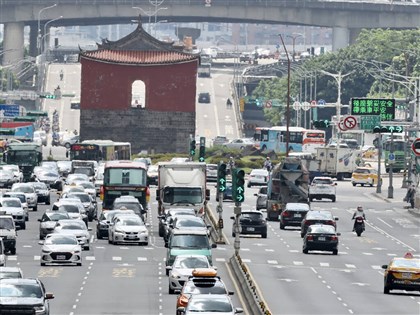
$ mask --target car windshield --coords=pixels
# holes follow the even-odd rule
[[[39,172],[41,173],[37,176],[52,177],[59,177],[59,174],[57,173],[55,173],[51,171],[47,171],[43,172]]]
[[[63,205],[59,206],[59,210],[61,211],[65,211],[69,213],[79,213],[79,209],[76,205],[72,205],[68,204],[70,205]]]
[[[370,173],[368,169],[357,169],[353,172],[355,173],[362,174],[368,174]]]
[[[35,182],[37,183],[33,183],[34,188],[37,189],[42,190],[46,190],[48,189],[45,183],[39,182]]]
[[[174,263],[174,268],[188,269],[197,268],[208,268],[209,264],[207,259],[204,255],[203,257],[181,257],[176,259]]]
[[[3,200],[2,202],[2,206],[5,207],[17,208],[21,208],[21,202],[19,200],[15,200],[9,199],[11,200]]]
[[[61,213],[56,212],[48,214],[47,214],[44,216],[42,221],[44,222],[47,221],[58,221],[64,219],[68,219],[69,217],[67,213]]]
[[[9,230],[14,228],[13,223],[13,219],[9,219],[7,218],[5,219],[1,219],[0,222],[0,229],[4,229],[8,230],[9,228]]]
[[[194,217],[190,218],[178,219],[176,222],[176,227],[206,227],[206,226],[203,220],[197,217]]]
[[[7,170],[0,170],[0,176],[5,176],[12,177],[13,175],[13,173],[11,171]]]
[[[21,203],[26,203],[26,196],[23,194],[5,194],[4,197],[14,197],[20,199]]]
[[[121,221],[118,222],[117,225],[128,226],[142,226],[144,225],[140,218],[136,217],[132,217],[128,218],[122,218]]]
[[[81,202],[90,202],[91,200],[88,194],[68,194],[67,198],[76,198],[80,199]]]
[[[195,281],[195,280],[186,283],[183,289],[183,293],[188,294],[225,294],[227,293],[226,289],[223,284],[219,281],[217,281],[210,279],[209,280],[203,279],[198,280],[200,281]]]
[[[331,179],[314,179],[313,182],[313,184],[320,185],[318,184],[325,185],[331,185],[333,183]]]
[[[64,235],[58,235],[60,236],[53,235],[45,240],[45,245],[77,245],[78,243],[77,239],[74,237],[72,237]]]
[[[333,226],[319,226],[313,225],[309,228],[311,229],[311,233],[328,234],[335,234],[335,230]]]
[[[262,214],[258,213],[242,213],[241,216],[241,220],[247,220],[247,219],[255,221],[253,220],[261,220],[262,218]]]
[[[0,270],[0,279],[15,278],[22,278],[21,275],[21,273],[19,272],[8,271],[4,271],[4,272]]]
[[[89,182],[80,182],[77,184],[81,186],[86,189],[92,188],[90,189],[95,189],[95,187],[93,183]]]
[[[61,225],[63,230],[86,230],[86,225],[83,223],[71,222],[73,223],[69,223],[63,224]]]
[[[171,247],[192,248],[209,248],[209,241],[207,235],[201,235],[181,234],[179,235],[173,235],[171,243]]]
[[[333,220],[332,214],[329,212],[321,212],[311,211],[307,213],[306,218],[307,220],[311,220],[315,219],[319,220],[320,219],[329,220]]]
[[[0,286],[0,296],[3,297],[25,297],[42,298],[43,294],[42,295],[42,291],[38,285],[26,284],[9,284],[5,283]]]
[[[395,267],[399,267],[416,268],[420,268],[420,259],[407,259],[402,258],[398,259],[394,259],[392,263],[392,266]]]
[[[188,310],[192,312],[232,312],[232,306],[228,299],[226,298],[214,298],[202,297],[198,298],[196,297],[191,300],[188,305]]]
[[[163,202],[172,203],[170,204],[183,203],[196,204],[202,202],[202,195],[201,188],[193,188],[171,187],[165,187],[164,190]]]
[[[6,165],[2,166],[3,171],[4,170],[15,171],[19,171],[19,167],[16,165]]]
[[[34,189],[33,186],[18,186],[12,189],[12,191],[27,193],[34,193]]]

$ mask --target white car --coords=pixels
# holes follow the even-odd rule
[[[5,266],[6,262],[5,250],[4,245],[1,237],[0,239],[0,266]],[[0,271],[0,279],[2,278],[1,273],[1,268]]]
[[[2,211],[6,214],[10,215],[14,218],[15,225],[20,227],[20,229],[26,229],[26,215],[19,198],[7,197],[0,199],[0,211]]]
[[[56,225],[54,229],[53,233],[59,233],[63,234],[72,235],[76,237],[80,245],[86,250],[90,250],[90,236],[89,231],[91,228],[88,229],[84,221],[77,219],[75,220],[59,220]]]
[[[20,192],[12,192],[8,191],[10,192],[5,192],[2,196],[3,198],[8,197],[13,197],[18,198],[21,202],[22,208],[24,209],[25,213],[25,221],[29,221],[29,214],[28,212],[29,210],[25,194]]]
[[[82,181],[77,183],[78,186],[82,186],[84,188],[84,192],[85,192],[94,197],[95,199],[96,197],[96,191],[95,186],[92,182],[88,181],[84,181],[83,183]]]
[[[33,209],[33,211],[37,211],[37,207],[38,203],[37,201],[38,197],[36,193],[35,189],[32,184],[28,183],[14,183],[11,189],[12,192],[20,192],[25,194],[28,206],[29,207]]]
[[[329,199],[333,202],[337,201],[336,200],[336,187],[337,183],[334,182],[331,177],[314,177],[309,188],[309,199],[312,203],[313,199],[320,200],[324,198]]]
[[[18,165],[8,164],[1,166],[1,169],[8,170],[12,171],[14,176],[16,180],[16,182],[23,182],[23,174]]]
[[[50,234],[45,237],[45,241],[40,241],[39,244],[43,245],[41,252],[40,265],[44,266],[47,264],[75,264],[78,266],[82,266],[82,254],[81,256],[82,249],[75,235],[63,234],[55,233],[57,234]]]
[[[47,145],[47,135],[45,131],[43,130],[38,130],[34,132],[34,138],[36,137],[41,139],[41,144],[43,145]]]
[[[86,226],[88,223],[88,219],[87,214],[85,208],[80,200],[81,199],[66,198],[65,199],[61,199],[53,205],[53,210],[59,210],[66,211],[69,215],[71,219],[79,219],[85,222]]]
[[[121,214],[115,216],[113,221],[110,225],[109,232],[108,241],[110,244],[127,243],[132,243],[148,245],[149,237],[149,233],[147,227],[138,215],[119,215]]]
[[[192,275],[192,271],[197,268],[216,268],[211,266],[206,255],[178,255],[175,260],[172,266],[167,266],[166,269],[169,270],[169,294],[174,294],[176,290],[181,290],[186,280]]]
[[[246,148],[251,148],[255,146],[255,142],[253,139],[249,138],[238,138],[240,139],[236,139],[229,141],[231,142],[225,143],[224,142],[223,147],[230,149],[242,150]]]
[[[247,187],[250,187],[258,185],[260,186],[263,185],[267,185],[269,178],[269,172],[265,169],[253,169],[250,174],[248,178],[248,182]]]
[[[90,181],[88,176],[85,174],[69,174],[66,179],[66,185],[70,185],[74,183],[77,184],[81,181]]]

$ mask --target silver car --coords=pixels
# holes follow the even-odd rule
[[[61,199],[53,205],[53,210],[60,210],[68,212],[69,215],[71,219],[79,219],[84,221],[87,227],[88,223],[88,220],[86,212],[84,207],[81,201],[78,199],[66,198],[68,199]]]
[[[230,149],[233,149],[242,150],[246,148],[251,148],[255,146],[255,142],[253,139],[249,138],[238,138],[240,139],[236,139],[229,141],[231,142],[225,143],[224,142],[223,147]]]
[[[90,236],[89,232],[90,228],[88,229],[85,223],[81,220],[59,220],[56,225],[54,229],[53,233],[58,233],[63,234],[72,235],[76,237],[80,245],[86,250],[90,250]]]
[[[41,252],[40,265],[43,266],[47,264],[75,264],[78,266],[82,266],[82,254],[81,256],[82,249],[80,245],[76,236],[67,234],[58,234],[50,234],[46,236],[45,241],[40,241],[39,244],[43,245]]]
[[[257,197],[256,202],[256,209],[258,210],[262,209],[266,209],[267,205],[267,186],[263,186],[259,188],[258,193],[256,193],[253,195]]]
[[[139,216],[135,215],[124,214],[124,215],[119,214],[114,217],[114,221],[110,224],[108,240],[109,244],[127,243],[131,243],[148,245],[149,239],[149,234],[148,230],[146,226]]]
[[[1,198],[0,201],[0,211],[5,212],[5,214],[11,215],[14,219],[15,225],[20,227],[20,229],[26,229],[26,215],[19,198],[7,197],[5,198]]]
[[[1,169],[0,172],[0,186],[6,188],[11,188],[14,183],[18,182],[18,181],[11,170]]]
[[[192,275],[192,271],[197,268],[212,268],[209,262],[207,257],[204,255],[178,255],[175,260],[172,266],[165,267],[169,272],[169,289],[168,287],[169,294],[174,294],[176,290],[181,290],[186,280]]]
[[[28,206],[28,207],[33,209],[33,211],[37,211],[37,207],[38,203],[37,201],[38,197],[36,193],[35,189],[32,184],[28,183],[14,183],[11,189],[12,192],[21,192],[25,194]]]
[[[8,191],[10,192],[5,192],[2,197],[4,198],[7,197],[13,197],[18,198],[21,202],[21,204],[25,212],[25,221],[28,221],[29,219],[29,215],[28,210],[29,210],[27,202],[26,196],[24,193],[18,192],[12,192]]]
[[[57,210],[49,211],[47,210],[43,215],[41,219],[37,219],[40,223],[39,230],[39,238],[40,240],[44,239],[46,235],[53,233],[55,227],[58,221],[61,220],[71,219],[68,212],[67,211],[63,211]]]

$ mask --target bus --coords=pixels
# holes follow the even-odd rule
[[[411,147],[410,143],[400,139],[393,139],[392,142],[390,138],[383,144],[383,153],[385,161],[385,169],[388,174],[391,166],[389,159],[389,155],[392,151],[396,159],[392,164],[393,172],[397,173],[405,169],[406,163],[405,152],[411,152]]]
[[[150,191],[147,185],[147,168],[145,164],[146,163],[122,160],[116,161],[109,161],[105,163],[104,172],[103,184],[100,188],[100,198],[103,202],[103,210],[111,210],[115,199],[122,196],[132,196],[138,199],[145,210],[148,209],[148,203],[150,199]]]
[[[315,148],[321,146],[325,146],[325,131],[321,130],[312,130],[299,127],[289,127],[289,151],[298,152],[315,152]],[[275,126],[273,127],[257,127],[254,135],[254,139],[259,147],[262,151],[271,150],[277,153],[286,153],[286,133],[287,129],[286,126]]]
[[[86,140],[80,143],[72,144],[70,147],[70,160],[90,160],[101,161],[124,160],[131,160],[131,144],[128,142],[114,142],[110,140]]]

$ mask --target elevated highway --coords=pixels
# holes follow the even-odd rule
[[[93,1],[81,0],[0,0],[0,23],[5,25],[3,65],[11,64],[23,58],[23,27],[29,25],[31,29],[30,36],[30,50],[32,55],[36,55],[36,40],[43,36],[44,24],[49,22],[48,26],[93,25],[103,25],[129,23],[141,12],[132,7],[152,8],[162,18],[172,22],[212,22],[286,24],[328,27],[333,28],[333,49],[337,49],[347,46],[357,35],[362,28],[420,28],[420,4],[414,2],[378,1],[325,1],[303,0],[247,0],[239,1],[235,0],[215,1],[209,6],[205,6],[205,0],[165,0],[162,5],[168,9],[158,11],[159,7],[153,8],[148,0],[97,0]],[[59,20],[51,21],[59,16],[63,16]],[[46,8],[57,3],[56,7]]]

